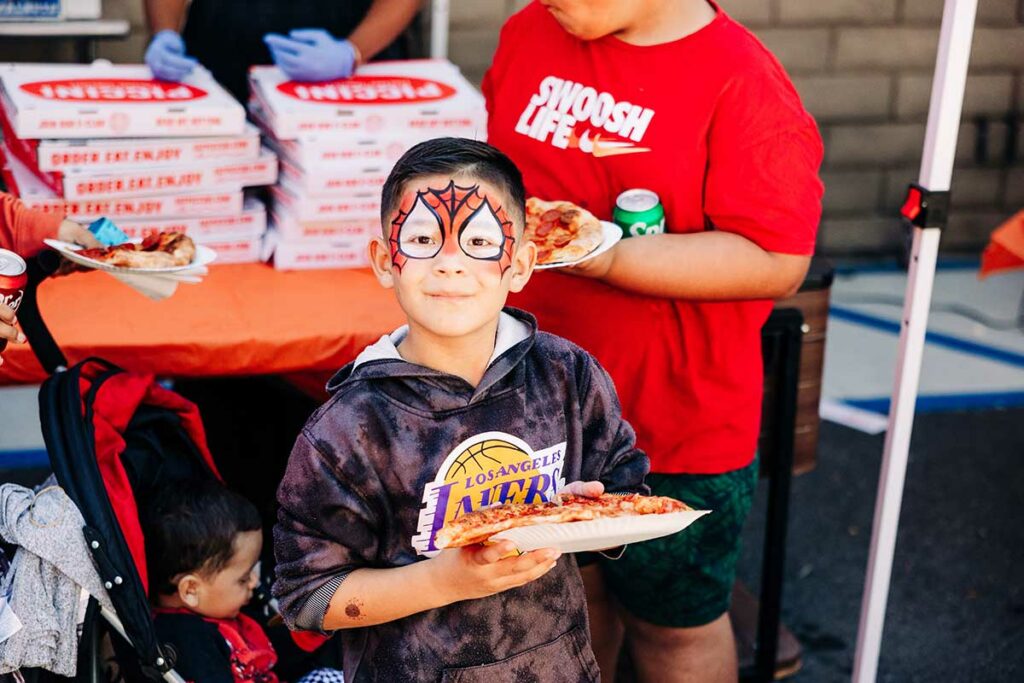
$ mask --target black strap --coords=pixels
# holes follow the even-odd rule
[[[27,260],[28,281],[18,313],[18,319],[23,331],[26,336],[35,355],[46,372],[51,375],[58,370],[67,367],[67,360],[46,325],[39,310],[37,292],[39,285],[57,270],[61,263],[60,257],[56,251],[44,251],[37,256]]]

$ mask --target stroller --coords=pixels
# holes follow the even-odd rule
[[[28,262],[29,280],[19,314],[21,325],[44,369],[50,374],[39,391],[40,419],[47,451],[56,480],[78,507],[86,524],[82,530],[115,612],[102,608],[94,597],[90,598],[80,642],[77,680],[98,683],[105,678],[99,653],[102,634],[109,634],[122,675],[126,680],[162,680],[185,683],[173,669],[173,650],[157,640],[146,595],[147,575],[143,538],[136,501],[147,499],[158,484],[207,477],[222,479],[209,452],[197,406],[155,382],[151,376],[129,373],[102,359],[90,358],[70,368],[40,315],[36,294],[39,284],[56,271],[60,261],[55,252],[45,252]],[[30,672],[25,679],[43,681],[56,678],[46,672]]]

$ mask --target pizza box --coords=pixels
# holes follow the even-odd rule
[[[222,135],[210,137],[139,137],[84,139],[45,139],[41,140],[16,137],[6,107],[0,99],[0,127],[4,140],[14,153],[36,172],[64,171],[70,169],[107,169],[167,166],[204,161],[251,161],[260,156],[259,128],[247,122],[241,135]]]
[[[322,167],[308,172],[282,159],[281,164],[282,181],[302,197],[310,197],[358,198],[376,194],[378,197],[390,172],[390,166],[379,165],[366,167],[354,173],[348,169],[337,170],[333,167]]]
[[[261,153],[259,130],[251,124],[247,124],[240,136],[227,136],[176,138],[138,138],[23,141],[35,152],[38,169],[42,171],[61,171],[72,168],[101,170],[191,163],[200,161],[255,160]]]
[[[21,198],[27,207],[50,213],[56,213],[70,218],[81,219],[107,217],[112,219],[125,218],[161,218],[226,215],[241,213],[244,195],[240,189],[219,190],[186,194],[82,200],[66,200],[59,197],[17,159],[7,154],[4,146],[0,144],[0,157],[6,158],[1,174],[10,192]]]
[[[228,264],[257,263],[262,261],[263,241],[261,235],[231,240],[220,239],[208,241],[195,240],[196,242],[212,250],[216,254],[217,264]]]
[[[270,185],[276,182],[278,171],[277,156],[265,149],[256,160],[195,161],[188,164],[131,169],[117,169],[98,173],[94,170],[70,169],[62,173],[61,184],[63,196],[68,199],[87,199],[105,197],[126,197],[165,194],[175,194],[220,188],[252,187]]]
[[[388,173],[400,156],[415,144],[429,137],[415,138],[411,137],[395,138],[390,137],[357,139],[353,140],[336,138],[332,136],[318,136],[300,141],[290,140],[281,141],[268,136],[267,144],[276,151],[281,159],[286,160],[292,165],[307,171],[325,169],[355,173],[364,172],[368,169],[383,169]]]
[[[273,264],[276,270],[298,270],[340,268],[361,268],[369,266],[368,246],[369,238],[363,237],[329,240],[291,240],[281,239],[279,233],[272,229],[267,234],[264,243],[264,261],[273,256]]]
[[[275,212],[289,215],[300,221],[349,220],[377,220],[379,225],[381,202],[380,191],[363,193],[349,197],[325,196],[313,196],[296,189],[284,182],[280,182],[271,188]]]
[[[347,135],[317,134],[305,136],[300,140],[281,140],[275,137],[267,122],[261,105],[254,99],[249,102],[250,115],[265,136],[265,143],[273,149],[281,159],[304,170],[327,168],[339,170],[345,169],[358,172],[368,167],[383,167],[389,171],[397,159],[413,145],[431,137],[430,133],[418,133],[414,131],[390,131],[376,135]]]
[[[376,62],[360,66],[351,78],[315,83],[292,82],[275,66],[253,66],[249,71],[250,87],[254,98],[264,110],[267,126],[279,140],[290,140],[323,133],[346,134],[356,138],[402,130],[413,135],[432,137],[443,135],[483,135],[486,128],[486,112],[483,97],[450,61],[439,59]]]
[[[231,215],[168,219],[163,218],[118,220],[116,224],[130,238],[141,238],[155,232],[173,231],[187,233],[195,242],[208,243],[229,242],[254,238],[261,238],[267,227],[267,219],[265,207],[259,200],[249,197],[245,199],[241,213]]]
[[[272,215],[271,222],[281,239],[290,241],[307,240],[318,241],[362,238],[369,239],[372,235],[380,234],[381,228],[379,218],[363,219],[342,219],[311,221],[303,221],[296,218],[287,212],[275,207]]]
[[[41,171],[38,167],[36,146],[39,141],[22,139],[15,136],[11,127],[10,120],[4,112],[4,107],[0,103],[0,130],[5,148],[5,156],[16,158],[29,170],[48,188],[56,194],[62,194],[62,180],[59,173]]]
[[[23,139],[57,138],[61,139],[163,136],[241,135],[245,128],[245,112],[241,105],[217,83],[206,69],[198,67],[181,83],[154,80],[148,67],[141,65],[116,65],[98,61],[88,65],[12,63],[0,64],[0,98],[10,117],[14,134]]]

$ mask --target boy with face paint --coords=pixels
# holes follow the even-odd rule
[[[277,576],[273,591],[291,628],[340,632],[347,680],[511,680],[527,672],[538,682],[596,681],[600,674],[590,648],[583,588],[574,558],[546,548],[517,556],[509,543],[441,551],[435,545],[436,532],[448,521],[491,504],[548,501],[558,490],[596,496],[602,492],[646,492],[647,457],[635,448],[633,429],[623,421],[611,380],[590,355],[561,338],[538,331],[533,317],[505,306],[506,297],[526,286],[536,260],[535,247],[523,238],[525,199],[520,172],[502,153],[481,142],[443,137],[415,146],[398,161],[382,191],[382,235],[369,245],[372,268],[382,286],[393,289],[409,323],[370,346],[327,384],[333,398],[311,417],[295,445],[278,496],[280,511],[275,533]]]

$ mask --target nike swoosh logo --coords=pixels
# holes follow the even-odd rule
[[[650,151],[650,148],[636,147],[632,143],[619,141],[610,141],[602,140],[599,132],[591,140],[589,128],[578,138],[578,148],[585,153],[591,154],[596,158],[615,156],[619,155],[646,152]]]

